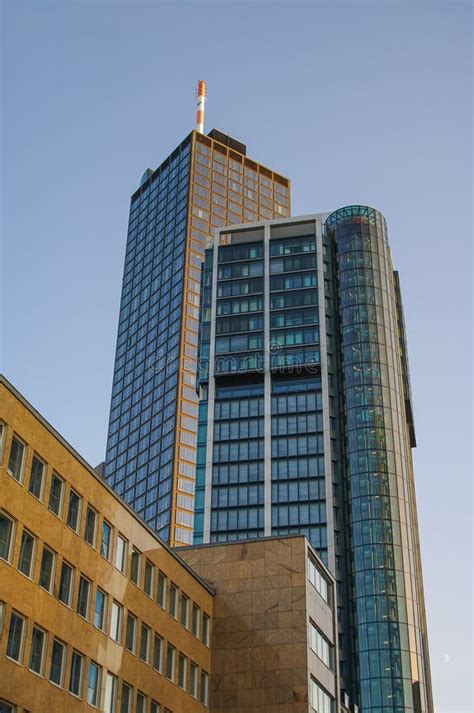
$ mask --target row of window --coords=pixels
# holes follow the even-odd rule
[[[211,532],[221,531],[246,530],[260,528],[263,533],[264,521],[264,509],[262,503],[260,507],[250,507],[246,508],[242,507],[232,510],[225,510],[219,511],[213,510],[211,513]]]
[[[334,702],[330,697],[320,686],[315,679],[311,677],[310,686],[310,699],[313,713],[334,713]]]
[[[324,500],[325,496],[325,482],[323,478],[302,479],[300,474],[298,478],[292,481],[272,482],[272,503],[305,502],[311,500]]]
[[[263,373],[265,362],[265,358],[262,352],[254,352],[249,354],[245,353],[241,353],[228,357],[221,356],[216,358],[215,363],[215,374],[223,374],[241,371],[252,371],[256,370]]]
[[[220,283],[217,287],[217,297],[240,296],[255,293],[263,293],[263,278],[259,277],[254,277],[247,280],[238,280]]]
[[[47,679],[53,684],[68,691],[73,695],[108,713],[161,713],[160,703],[151,699],[143,692],[134,690],[131,685],[118,679],[112,672],[104,671],[102,666],[33,622],[29,624],[27,619],[20,612],[12,610],[10,620],[6,649],[7,657],[21,665],[26,661],[29,669],[36,674]],[[164,671],[167,678],[208,707],[209,695],[209,675],[204,671],[199,669],[198,665],[176,650],[174,646],[168,643]],[[163,640],[155,633],[155,644],[153,656],[153,668],[163,674]],[[4,603],[0,601],[0,636],[2,631],[6,608]],[[31,639],[29,654],[25,656],[27,628],[31,624]],[[164,708],[163,713],[171,713],[168,708]]]
[[[219,267],[217,278],[219,280],[223,280],[247,277],[259,276],[263,274],[263,261],[253,261],[251,262],[240,262]]]
[[[215,350],[216,354],[239,352],[263,348],[263,334],[256,333],[247,335],[246,334],[229,337],[220,337],[215,340]]]
[[[222,391],[218,394],[223,400],[217,400],[215,404],[215,418],[219,420],[239,418],[246,418],[254,416],[263,416],[264,412],[264,399],[256,397],[252,398],[250,397],[246,398],[245,392],[240,399],[230,400],[224,400],[225,395]]]
[[[331,670],[334,664],[333,657],[333,648],[328,641],[320,631],[312,620],[310,620],[309,633],[309,639],[310,647],[313,651],[323,662]]]
[[[302,309],[278,312],[272,312],[270,316],[270,326],[272,329],[284,327],[288,328],[314,324],[318,324],[319,320],[318,312],[316,308]],[[219,318],[216,321],[216,335],[224,334],[255,331],[256,330],[263,330],[263,315],[257,315],[250,317],[233,317],[225,319]],[[288,339],[283,338],[282,344],[287,343],[297,344],[309,340],[304,338],[294,340],[290,342]],[[209,333],[210,327],[207,325],[202,334],[202,339],[209,339]],[[272,332],[272,344],[278,339],[278,335]],[[239,305],[239,302],[233,302],[234,305]],[[219,349],[216,345],[216,351],[219,352]],[[316,341],[316,339],[311,339],[308,341]],[[232,348],[239,350],[236,346]]]
[[[263,308],[263,297],[253,297],[251,298],[246,298],[238,300],[227,300],[229,301],[222,300],[218,301],[216,308],[217,315],[240,314],[250,312],[261,311]],[[203,321],[210,321],[210,310],[204,310],[203,315]]]
[[[214,441],[223,441],[244,439],[251,438],[263,438],[264,434],[264,422],[262,418],[254,418],[252,419],[242,419],[230,421],[216,421],[214,425]]]
[[[317,286],[317,280],[316,273],[297,273],[289,275],[272,275],[270,278],[270,290],[273,291],[297,289],[312,287]]]
[[[295,527],[307,525],[324,524],[327,520],[325,503],[310,503],[298,502],[300,503],[277,505],[279,506],[272,505],[272,512],[271,517],[272,527],[289,526],[295,526]]]
[[[178,618],[178,599],[181,603],[180,618],[182,624],[188,628],[208,646],[209,642],[209,617],[203,613],[202,618],[202,629],[193,629],[189,617],[190,605],[185,604],[191,600],[182,592],[179,598],[179,589],[140,552],[137,548],[132,546],[120,533],[116,533],[113,527],[88,503],[84,503],[82,498],[71,486],[69,493],[66,517],[66,524],[75,532],[80,535],[81,529],[84,540],[92,547],[96,547],[100,536],[99,551],[104,558],[111,562],[137,586],[142,588],[146,594],[169,612],[174,618]],[[32,576],[37,548],[35,536],[23,528],[18,566],[19,570],[28,577]],[[23,483],[26,457],[26,444],[13,434],[8,463],[8,471],[19,483]],[[35,453],[32,458],[28,488],[31,493],[41,501],[44,496],[47,470],[46,465]],[[48,504],[49,510],[62,519],[66,492],[66,482],[56,473],[52,471]],[[5,513],[0,513],[0,557],[10,562],[15,532],[14,521]],[[45,544],[42,553],[40,572],[40,585],[50,592],[54,583],[56,554]],[[0,445],[5,436],[5,426],[0,430]],[[193,608],[200,612],[199,607],[193,603]],[[71,570],[75,568],[63,562]],[[85,506],[85,517],[81,517]],[[88,581],[83,575],[80,580]],[[85,583],[80,591],[85,591]]]
[[[247,260],[257,258],[261,258],[263,255],[263,243],[257,243],[253,244],[239,244],[222,247],[219,248],[218,257],[218,262],[221,263],[233,262],[234,261],[239,262],[243,260]]]
[[[263,315],[253,315],[255,316],[236,317],[232,317],[225,319],[218,319],[216,322],[216,334],[223,334],[254,331],[255,330],[263,330]],[[276,327],[280,325],[272,325]]]
[[[63,559],[61,563],[58,586],[55,586],[58,555],[44,543],[41,555],[38,583],[40,587],[53,594],[64,604],[70,608],[75,607],[76,612],[86,620],[91,620],[96,628],[105,632],[107,625],[109,605],[109,595],[97,586],[93,597],[93,583],[82,573],[77,573],[75,567]],[[195,636],[208,646],[210,642],[210,618],[161,572],[158,572],[156,601]],[[36,554],[39,548],[37,538],[23,527],[18,564],[18,570],[30,578],[34,578]],[[10,563],[13,550],[16,525],[15,521],[4,512],[0,510],[0,557]],[[122,644],[123,607],[113,599],[111,610],[111,617],[109,634],[118,643]],[[137,653],[136,639],[137,621],[135,616],[129,612],[127,620],[127,629],[124,646],[133,653]],[[145,591],[149,596],[153,596],[153,570],[145,566]],[[142,656],[143,638],[149,628],[143,623],[140,656],[148,664],[148,658]],[[137,571],[132,553],[132,578]],[[75,583],[78,577],[76,598],[74,601]],[[94,600],[93,610],[91,618],[91,604]],[[147,565],[153,566],[147,561]]]
[[[273,274],[295,272],[302,270],[314,269],[316,266],[316,256],[313,252],[313,254],[281,258],[273,258],[270,262],[270,273]]]
[[[270,256],[289,255],[297,253],[315,252],[316,248],[316,242],[314,234],[313,235],[305,236],[290,238],[274,239],[270,241]]]

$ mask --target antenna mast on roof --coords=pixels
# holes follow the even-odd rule
[[[196,130],[200,133],[204,133],[204,114],[206,95],[206,84],[205,80],[199,80],[197,88],[197,105],[196,126]]]

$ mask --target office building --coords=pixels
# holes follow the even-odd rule
[[[194,547],[174,551],[131,509],[5,378],[0,376],[0,713],[40,713],[102,710],[106,713],[253,713],[307,713],[309,703],[320,713],[339,712],[335,587],[335,581],[307,540],[300,535],[247,542]]]
[[[333,713],[346,710],[339,697],[337,627],[334,580],[304,536],[295,535],[249,541],[180,548],[178,553],[196,571],[216,588],[213,612],[211,658],[211,708],[214,713],[306,713]]]
[[[393,270],[385,220],[377,210],[363,206],[350,206],[331,213],[221,228],[206,251],[203,273],[200,344],[200,401],[195,514],[195,543],[224,542],[265,536],[301,533],[307,537],[338,581],[341,683],[348,696],[365,713],[433,712],[411,449],[415,443],[405,335],[398,276]]]
[[[113,381],[105,470],[106,480],[143,518],[164,539],[172,544],[190,544],[192,540],[196,450],[197,416],[196,373],[200,274],[205,242],[216,226],[290,215],[290,187],[288,179],[250,159],[243,144],[217,130],[206,135],[193,130],[155,171],[147,170],[131,202]]]

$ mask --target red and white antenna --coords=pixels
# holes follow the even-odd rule
[[[205,80],[199,80],[197,88],[197,105],[196,126],[196,130],[200,133],[204,133],[204,114],[206,95],[206,84]]]

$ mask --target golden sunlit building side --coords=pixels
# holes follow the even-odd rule
[[[210,664],[210,638],[213,603],[213,590],[164,544],[11,385],[2,377],[0,383],[0,706],[2,712],[81,711],[92,709],[142,713],[201,713],[208,709]]]

